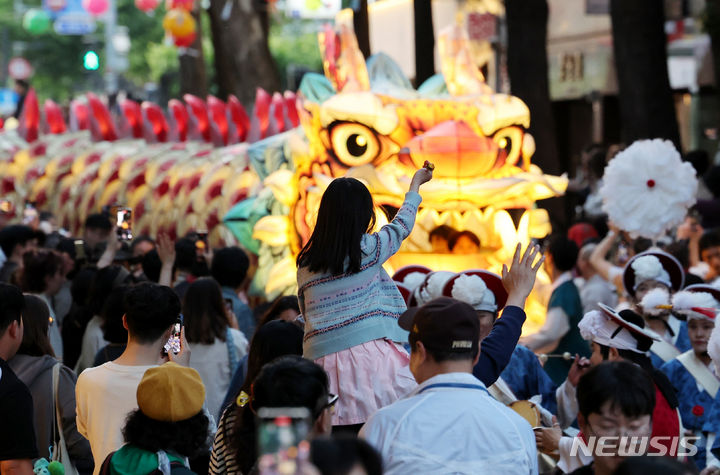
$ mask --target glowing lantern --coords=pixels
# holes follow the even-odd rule
[[[51,10],[56,12],[64,9],[67,5],[67,1],[65,0],[48,0],[46,4]]]
[[[109,6],[109,0],[83,0],[82,7],[89,13],[94,16],[100,16],[104,14],[107,10]]]
[[[427,160],[435,164],[438,171],[436,175],[442,177],[444,173],[450,177],[457,175],[464,177],[482,176],[487,173],[495,163],[499,147],[491,137],[482,137],[475,133],[465,122],[452,120],[443,122],[424,133],[410,140],[406,145],[411,159],[418,168]]]
[[[181,37],[173,37],[173,41],[176,47],[185,47],[185,48],[189,47],[194,43],[197,36],[196,32],[192,32],[191,34]]]
[[[188,11],[192,11],[194,7],[194,0],[166,0],[166,10],[169,11],[173,9],[182,9]]]
[[[135,0],[135,6],[140,10],[147,13],[155,9],[159,4],[159,0]]]
[[[50,26],[50,17],[44,10],[33,8],[26,12],[23,18],[23,25],[26,30],[32,34],[41,34],[49,30]]]
[[[528,211],[529,215],[529,234],[531,237],[540,239],[543,238],[552,232],[550,220],[547,210],[540,208],[536,209],[532,209]]]
[[[166,32],[175,38],[183,38],[195,33],[196,29],[195,21],[191,14],[187,11],[182,9],[172,9],[165,14],[162,25]]]

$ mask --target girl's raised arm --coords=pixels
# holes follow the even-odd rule
[[[372,264],[382,264],[398,251],[404,239],[408,237],[413,228],[418,207],[422,199],[418,192],[420,186],[428,181],[432,178],[432,165],[426,162],[426,166],[416,171],[412,179],[409,190],[406,194],[403,204],[391,222],[382,227],[378,232],[370,236],[366,235],[364,238],[372,241],[367,246],[376,246],[375,250],[377,261]]]

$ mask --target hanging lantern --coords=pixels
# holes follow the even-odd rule
[[[192,33],[183,37],[173,37],[173,41],[176,47],[185,47],[185,48],[189,47],[193,44],[195,40],[197,35],[194,30]]]
[[[26,30],[32,34],[42,34],[49,30],[51,21],[48,13],[41,9],[32,8],[26,12],[23,18],[23,25]]]
[[[55,12],[57,12],[63,10],[67,5],[67,0],[47,0],[46,4],[49,9]]]
[[[82,0],[82,6],[87,12],[96,17],[103,15],[107,11],[109,7],[109,0]]]
[[[194,7],[194,0],[166,0],[166,10],[171,11],[169,10],[176,9],[180,9],[188,11],[192,11]]]
[[[186,37],[196,31],[195,21],[191,14],[185,10],[181,9],[172,9],[165,14],[162,25],[166,32],[170,34],[174,38],[181,38]]]
[[[135,0],[135,6],[140,10],[146,13],[148,13],[156,8],[159,4],[159,0]]]

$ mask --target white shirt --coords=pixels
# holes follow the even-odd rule
[[[590,464],[593,460],[592,455],[586,455],[582,450],[578,450],[575,455],[571,455],[573,445],[575,437],[562,436],[558,443],[558,448],[559,458],[557,466],[563,473],[570,473],[582,467]]]
[[[108,362],[100,366],[87,369],[78,377],[76,388],[76,420],[78,432],[89,440],[95,464],[94,474],[98,474],[103,463],[108,454],[122,447],[124,443],[121,431],[124,426],[128,413],[137,409],[136,391],[145,371],[155,366],[129,366]]]
[[[191,353],[189,366],[198,371],[205,385],[206,395],[205,403],[208,410],[213,416],[217,417],[233,376],[235,368],[230,368],[230,361],[227,343],[216,338],[214,343],[210,345],[204,344],[189,344]],[[232,336],[236,364],[247,353],[248,343],[243,333],[234,329],[229,329]]]
[[[387,475],[399,474],[450,473],[479,475],[484,474],[537,474],[538,470],[535,438],[532,429],[526,420],[490,396],[482,382],[469,373],[449,373],[435,376],[417,387],[409,396],[380,410],[370,418],[359,433],[382,454]]]
[[[579,410],[576,394],[576,387],[571,384],[567,378],[556,390],[557,414],[558,421],[562,429],[570,427],[576,418]]]

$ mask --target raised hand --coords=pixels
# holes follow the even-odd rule
[[[551,428],[533,428],[535,435],[537,447],[538,451],[548,454],[556,453],[559,446],[559,441],[562,436],[562,431],[555,416],[552,417],[553,427]]]
[[[433,170],[428,167],[424,167],[417,170],[413,176],[409,190],[410,191],[418,192],[420,185],[421,185],[431,180],[433,175]]]
[[[576,387],[578,383],[580,378],[583,374],[589,370],[591,365],[589,360],[585,357],[580,358],[580,355],[575,355],[574,360],[569,371],[567,379],[572,386]]]
[[[167,234],[159,234],[156,249],[162,264],[158,284],[171,287],[173,283],[173,270],[176,257],[174,242],[171,240]]]
[[[533,288],[537,273],[545,259],[542,255],[535,265],[532,264],[540,253],[540,248],[536,245],[529,245],[521,256],[521,244],[518,243],[510,268],[508,269],[507,265],[503,265],[502,274],[502,281],[505,288],[508,293],[507,305],[513,305],[523,308],[526,300]]]
[[[97,268],[100,269],[107,267],[113,264],[116,255],[118,251],[122,248],[122,244],[118,237],[117,233],[111,232],[108,237],[105,250],[104,251],[97,263]]]
[[[165,264],[173,265],[175,260],[175,247],[174,243],[167,234],[162,233],[158,237],[156,248],[159,257],[162,263]]]

